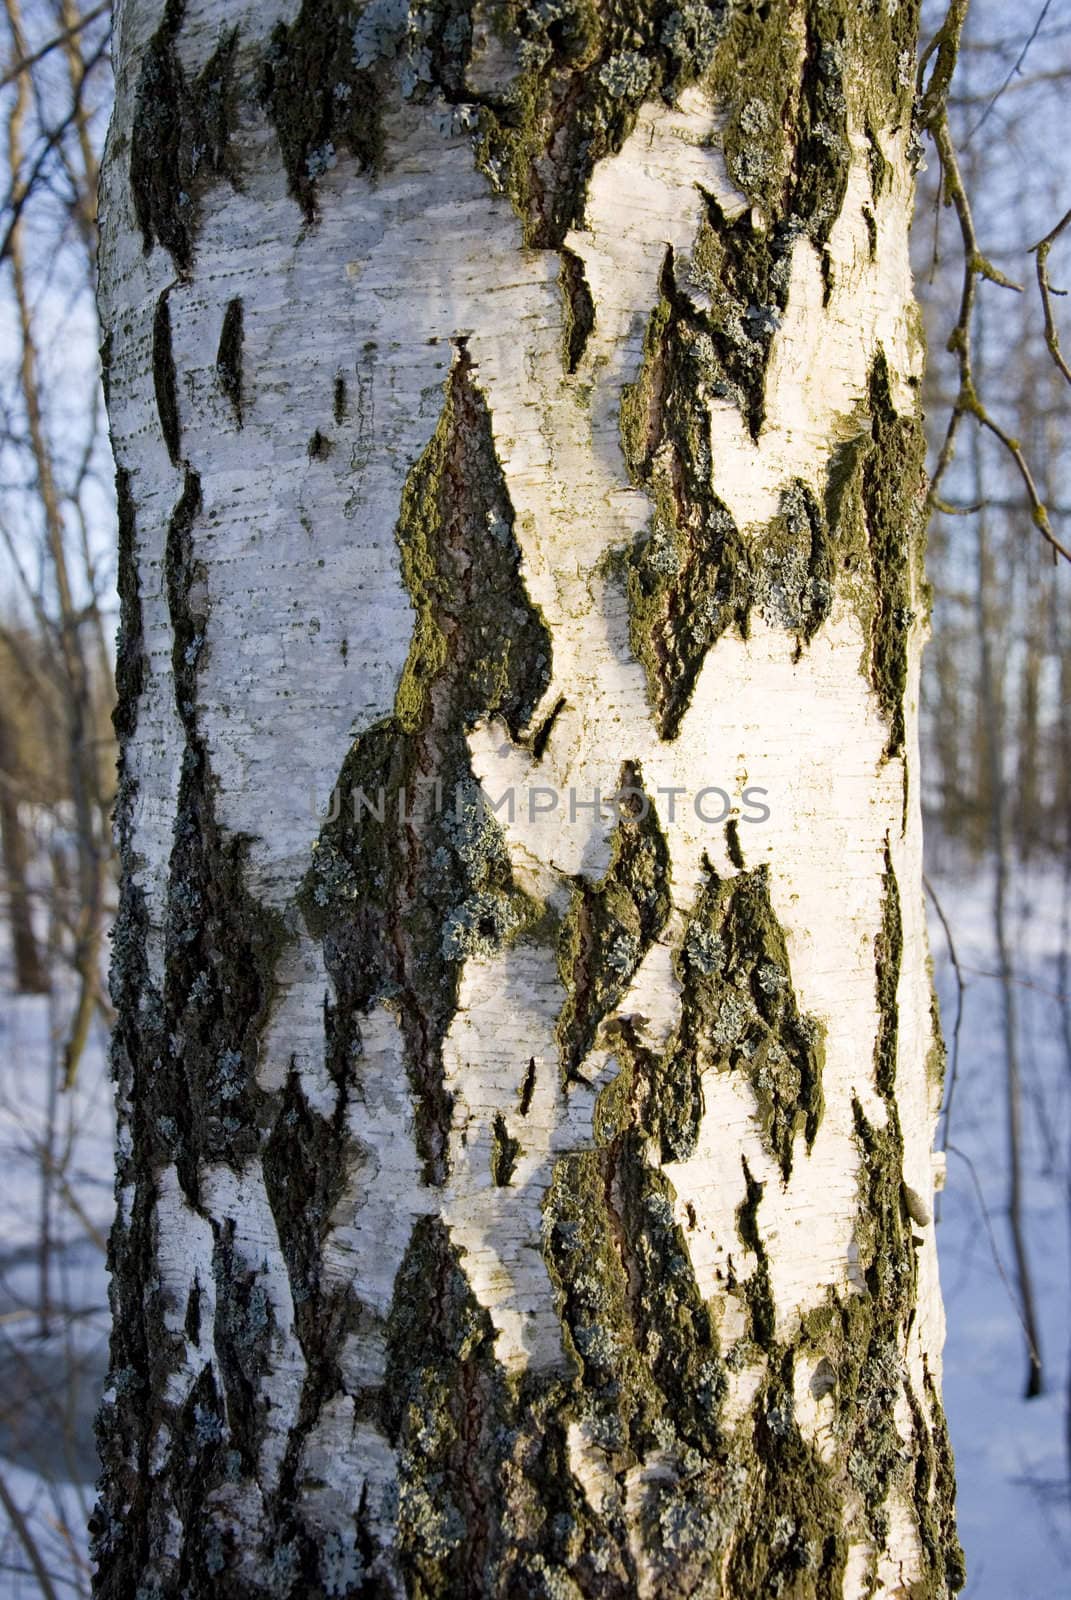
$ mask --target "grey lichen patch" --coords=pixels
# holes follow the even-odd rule
[[[418,1142],[429,1181],[443,1181],[452,1102],[443,1082],[441,1053],[464,960],[488,956],[518,938],[539,936],[545,913],[514,885],[504,837],[473,776],[465,734],[481,718],[498,716],[518,739],[549,679],[550,643],[545,624],[526,593],[509,498],[495,453],[489,414],[463,348],[450,377],[440,425],[405,484],[397,532],[403,573],[417,616],[392,715],[361,735],[339,774],[340,811],[322,830],[300,898],[306,922],[322,945],[338,998],[336,1025],[340,1061],[359,1048],[359,1016],[378,1000],[396,1009],[405,1039],[407,1066],[416,1101]]]
[[[172,465],[179,466],[181,457],[181,430],[178,406],[177,380],[173,349],[169,299],[169,291],[165,291],[158,297],[153,320],[152,357],[154,392],[161,429]]]
[[[778,515],[752,543],[749,552],[752,577],[752,602],[767,621],[795,635],[801,644],[809,642],[831,611],[835,571],[833,548],[822,512],[807,485],[797,480],[783,490]]]
[[[228,1219],[216,1225],[213,1254],[213,1274],[216,1288],[213,1345],[221,1374],[230,1446],[241,1453],[243,1470],[250,1473],[256,1471],[257,1449],[264,1432],[267,1402],[259,1382],[267,1361],[274,1320],[272,1306],[259,1272],[234,1249],[234,1221]]]
[[[743,1071],[752,1085],[761,1132],[786,1181],[791,1173],[796,1135],[803,1134],[808,1150],[813,1143],[822,1113],[823,1025],[801,1012],[794,991],[784,934],[771,904],[766,866],[723,879],[708,864],[707,877],[674,960],[682,990],[682,1018],[666,1052],[665,1077],[679,1101],[673,1155],[686,1156],[693,1149],[702,1109],[701,1077],[708,1070]]]
[[[833,488],[820,507],[803,483],[786,484],[781,509],[766,530],[740,531],[712,489],[709,402],[731,400],[757,439],[765,422],[767,368],[773,339],[787,304],[793,250],[805,235],[823,252],[827,295],[832,283],[824,245],[844,203],[851,152],[849,126],[867,126],[880,156],[878,133],[910,116],[910,83],[903,62],[912,58],[918,7],[853,6],[841,0],[746,2],[734,7],[704,81],[725,112],[723,144],[730,175],[754,203],[748,212],[730,218],[711,196],[690,256],[665,263],[659,300],[650,318],[640,375],[623,393],[620,417],[622,443],[632,481],[649,495],[655,507],[648,535],[627,555],[631,640],[647,674],[651,701],[664,738],[674,738],[709,649],[731,627],[746,637],[753,606],[805,646],[830,613],[835,581],[851,589],[868,632],[871,676],[890,721],[890,754],[900,748],[915,549],[920,542],[921,427],[917,417],[896,416],[883,356],[875,364],[867,423],[872,437],[839,451],[830,468],[831,487],[857,471],[861,479],[848,498],[852,515],[841,520],[842,496]]]
[[[966,1565],[956,1529],[956,1486],[954,1460],[945,1415],[938,1391],[927,1366],[924,1378],[925,1401],[929,1416],[928,1434],[922,1405],[915,1401],[913,1408],[919,1445],[914,1480],[914,1501],[931,1584],[940,1596],[942,1579],[949,1594],[958,1593],[966,1583]]]
[[[223,179],[234,181],[238,169],[231,144],[237,118],[235,64],[238,36],[237,28],[224,32],[213,55],[193,83],[186,78],[175,46],[185,18],[185,0],[167,0],[161,23],[146,48],[137,89],[130,143],[130,179],[135,211],[147,254],[157,241],[169,251],[180,274],[187,275],[193,263],[198,200],[211,185]]]
[[[310,222],[315,218],[317,181],[337,164],[339,151],[345,147],[365,169],[373,167],[382,149],[380,76],[372,69],[375,57],[364,65],[355,41],[356,10],[350,0],[304,0],[292,23],[278,22],[272,33],[263,68],[259,93],[277,132],[291,193]]]
[[[878,1129],[854,1106],[861,1165],[858,1255],[865,1286],[812,1311],[791,1343],[779,1339],[762,1218],[763,1186],[745,1165],[737,1227],[752,1268],[725,1287],[746,1301],[749,1332],[725,1359],[719,1349],[713,1309],[699,1293],[673,1186],[653,1162],[652,1131],[658,1085],[627,1018],[616,1027],[623,1066],[595,1106],[593,1147],[559,1157],[543,1206],[543,1254],[558,1303],[569,1370],[508,1380],[495,1361],[493,1325],[468,1288],[456,1249],[438,1219],[418,1222],[395,1292],[381,1424],[400,1454],[399,1526],[407,1592],[433,1600],[456,1594],[627,1598],[643,1583],[656,1600],[687,1593],[780,1594],[803,1600],[839,1600],[850,1546],[870,1545],[875,1561],[889,1534],[888,1499],[893,1490],[915,1508],[925,1569],[916,1591],[926,1600],[943,1600],[963,1579],[952,1519],[951,1464],[937,1400],[928,1386],[925,1410],[910,1394],[902,1352],[915,1306],[914,1243],[901,1185],[902,1143],[894,1114]],[[812,1392],[830,1406],[821,1451],[801,1433],[795,1414],[796,1369],[802,1359],[813,1369]],[[759,1388],[747,1412],[727,1429],[722,1418],[729,1366],[759,1366]],[[906,1395],[915,1422],[911,1439],[902,1439],[895,1413]],[[575,1461],[578,1440],[587,1464],[582,1491]]]
[[[694,307],[693,316],[707,338],[702,347],[711,397],[731,400],[739,406],[753,436],[757,438],[765,418],[765,380],[773,339],[787,306],[793,248],[803,228],[794,216],[766,224],[749,211],[730,219],[712,196],[706,195],[706,210],[690,256],[677,275],[679,294]]]
[[[844,1505],[837,1482],[814,1445],[803,1438],[794,1415],[794,1352],[784,1349],[772,1363],[754,1404],[747,1478],[741,1489],[742,1515],[728,1562],[726,1594],[791,1596],[809,1600],[841,1600],[849,1541],[845,1529]]]
[[[239,428],[243,426],[243,365],[244,315],[242,298],[235,296],[228,302],[224,315],[216,357],[216,374],[220,389],[230,404]]]
[[[582,259],[564,245],[560,251],[561,264],[559,279],[563,303],[563,364],[567,374],[575,374],[582,358],[595,321],[594,301],[588,284]]]
[[[670,910],[668,848],[653,804],[645,793],[640,768],[627,762],[621,772],[619,816],[611,841],[611,857],[605,874],[598,884],[579,879],[560,932],[558,962],[566,997],[556,1026],[564,1081],[574,1077],[595,1041],[599,1025],[617,1005],[648,949],[664,927]]]
[[[812,0],[800,7],[792,0],[742,0],[732,8],[730,25],[710,77],[712,89],[725,108],[724,148],[729,175],[770,225],[795,219],[822,249],[843,206],[851,157],[849,125],[886,129],[910,118],[918,11],[916,0],[894,6],[854,4],[854,0]]]

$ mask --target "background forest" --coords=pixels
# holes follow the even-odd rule
[[[961,1521],[972,1598],[1037,1600],[1057,1594],[1071,1562],[1071,1355],[1068,1344],[1071,1230],[1071,563],[1058,553],[1071,547],[1071,296],[1071,161],[1066,108],[1071,80],[1071,0],[1032,0],[1021,8],[973,0],[946,119],[925,140],[914,241],[916,274],[931,350],[926,399],[935,483],[929,559],[934,621],[924,679],[923,762],[932,945],[950,1061],[939,1143],[947,1152],[947,1187],[939,1199],[939,1239],[947,1314],[946,1400],[959,1474]],[[114,790],[113,680],[117,561],[113,480],[100,380],[94,295],[97,172],[110,108],[110,4],[80,7],[71,0],[3,0],[0,45],[0,1172],[0,1596],[89,1593],[86,1527],[96,1466],[91,1423],[107,1369],[106,1237],[112,1208],[112,1111],[107,1069],[107,934],[116,894],[110,819]],[[931,39],[946,14],[944,4],[924,7],[923,40]],[[964,406],[966,373],[979,407]]]

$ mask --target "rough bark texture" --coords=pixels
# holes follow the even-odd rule
[[[932,1223],[932,1133],[940,1091],[922,908],[915,710],[923,621],[920,348],[907,260],[916,7],[908,0],[548,0],[547,4],[315,0],[126,0],[117,9],[118,96],[103,186],[102,300],[122,519],[122,907],[114,941],[115,1065],[121,1124],[112,1378],[100,1419],[104,1480],[95,1525],[99,1597],[735,1597],[944,1596],[961,1586],[952,1467],[938,1393],[942,1323]]]

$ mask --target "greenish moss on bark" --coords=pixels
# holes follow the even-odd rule
[[[217,49],[194,81],[187,80],[175,46],[185,20],[185,0],[167,0],[161,23],[146,48],[137,87],[131,132],[130,177],[135,213],[147,254],[157,242],[169,251],[180,274],[187,275],[192,267],[197,226],[197,203],[210,186],[223,179],[236,180],[237,166],[231,143],[237,120],[235,62],[239,30],[223,31]]]
[[[869,376],[867,405],[858,435],[838,449],[829,467],[824,504],[841,580],[850,596],[866,635],[867,672],[890,730],[885,755],[894,756],[902,750],[905,730],[904,701],[908,679],[908,645],[917,602],[926,600],[922,576],[925,536],[925,437],[918,413],[899,414],[894,407],[888,363],[879,349]]]
[[[465,95],[477,110],[476,159],[496,189],[508,195],[522,223],[526,245],[559,249],[568,231],[582,219],[588,181],[598,161],[621,148],[645,99],[673,100],[711,67],[729,7],[717,1],[644,4],[639,0],[558,0],[554,5],[534,7],[519,0],[505,0],[497,9],[496,32],[511,45],[500,81],[482,85],[478,95]]]
[[[711,73],[712,88],[727,110],[724,143],[728,173],[770,225],[794,217],[822,248],[843,205],[851,156],[849,124],[887,129],[911,117],[918,18],[917,0],[894,7],[855,4],[852,0],[810,0],[802,8],[790,0],[742,0],[732,8],[730,26]]]
[[[897,997],[902,961],[903,941],[900,896],[889,847],[886,843],[883,881],[882,924],[875,941],[875,961],[879,1023],[875,1046],[875,1078],[878,1091],[890,1105],[894,1103],[895,1096],[899,1030],[899,1017]]]
[[[754,1178],[743,1156],[741,1160],[745,1184],[745,1199],[737,1209],[737,1230],[743,1246],[755,1256],[755,1265],[750,1275],[743,1282],[743,1295],[748,1309],[748,1336],[760,1350],[770,1350],[774,1343],[776,1331],[776,1315],[769,1275],[768,1258],[758,1225],[758,1212],[765,1186]]]
[[[648,325],[640,374],[622,393],[619,428],[630,478],[650,495],[655,505],[650,532],[625,558],[631,642],[647,673],[650,697],[664,738],[676,735],[707,652],[721,634],[735,624],[744,632],[747,620],[747,558],[744,544],[729,512],[711,489],[710,416],[706,400],[703,333],[696,318],[677,310],[672,299],[672,254],[668,254],[662,277],[663,292]]]
[[[393,713],[359,737],[338,776],[339,814],[323,826],[299,900],[308,926],[322,944],[338,1000],[335,1023],[342,1074],[347,1052],[360,1051],[359,1016],[379,1000],[397,1010],[416,1107],[418,1142],[428,1181],[443,1181],[452,1100],[443,1083],[441,1054],[465,958],[488,954],[519,937],[547,937],[546,913],[515,886],[502,833],[473,776],[466,735],[479,718],[499,717],[518,739],[549,679],[550,641],[544,622],[526,593],[509,497],[495,453],[489,414],[463,347],[449,381],[440,425],[406,482],[397,532],[403,574],[417,615]]]
[[[873,449],[863,467],[862,490],[875,601],[871,649],[871,678],[890,725],[887,753],[892,756],[902,749],[904,737],[904,700],[908,678],[908,636],[915,614],[912,608],[914,591],[920,574],[925,524],[925,434],[919,416],[899,417],[893,405],[888,367],[883,354],[879,354],[870,379]]]

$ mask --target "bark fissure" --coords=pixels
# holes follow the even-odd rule
[[[243,369],[244,315],[242,298],[235,296],[228,302],[224,315],[216,357],[216,372],[220,387],[231,406],[239,429],[243,424]]]

